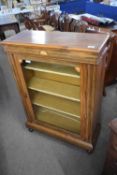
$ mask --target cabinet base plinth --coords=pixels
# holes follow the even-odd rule
[[[85,149],[85,150],[89,151],[93,150],[93,146],[92,144],[87,142],[80,139],[80,137],[78,137],[71,133],[72,134],[70,134],[60,131],[54,129],[49,127],[47,127],[43,125],[35,123],[26,122],[26,126],[29,128],[31,128],[41,132],[47,133],[49,135],[59,138],[68,142],[75,145]]]

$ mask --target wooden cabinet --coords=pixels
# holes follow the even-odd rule
[[[117,47],[117,24],[115,23],[116,24],[106,27],[99,27],[90,25],[90,29],[91,28],[94,30],[91,32],[96,32],[105,33],[103,32],[107,33],[110,32],[112,37],[111,39],[111,43],[112,49],[110,52],[110,58],[108,66],[106,70],[105,79],[105,86],[107,86],[116,82],[117,74],[117,51],[116,53]]]
[[[117,58],[116,60],[117,56],[117,29],[112,31],[115,35],[113,42],[113,47],[112,54],[109,66],[108,67],[105,78],[105,85],[109,85],[116,82],[117,76]]]
[[[108,54],[110,47],[110,38],[109,34],[92,34],[57,32],[53,32],[49,33],[41,31],[25,31],[2,42],[4,48],[8,55],[22,98],[25,110],[27,114],[27,119],[26,126],[29,128],[44,132],[80,146],[89,151],[93,149],[100,126],[100,111],[105,69],[108,59]]]
[[[109,141],[107,154],[105,163],[104,168],[102,174],[103,175],[116,175],[117,173],[117,119],[113,119],[109,124],[111,130],[110,137]]]

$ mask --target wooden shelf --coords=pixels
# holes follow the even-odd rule
[[[76,119],[74,119],[68,116],[69,115],[65,116],[67,115],[62,115],[61,113],[57,113],[51,110],[45,109],[47,108],[41,108],[41,107],[38,109],[36,109],[36,119],[38,120],[52,125],[66,130],[74,132],[79,134],[80,130],[80,121]]]
[[[42,93],[32,93],[31,95],[32,103],[38,106],[46,107],[46,108],[59,112],[66,114],[71,115],[77,119],[78,118],[80,118],[80,103],[78,102],[76,102],[62,98],[57,97],[55,96],[49,95]]]
[[[80,87],[72,85],[62,83],[54,81],[43,79],[41,79],[34,77],[28,82],[28,88],[33,90],[41,92],[52,95],[56,96],[61,97],[75,101],[80,101]]]
[[[40,63],[36,62],[31,62],[30,64],[26,64],[24,67],[28,72],[27,71],[27,75],[29,71],[32,71],[33,75],[39,78],[52,80],[56,81],[70,84],[77,85],[79,86],[80,84],[80,74],[76,71],[74,67],[66,66],[62,66],[54,64],[41,63],[40,61]],[[76,68],[79,69],[79,67]]]
[[[76,71],[74,67],[65,66],[61,65],[51,64],[44,63],[38,62],[40,63],[36,62],[31,62],[31,63],[26,65],[25,68],[31,70],[43,72],[57,74],[64,76],[63,75],[71,77],[80,78],[80,74]]]

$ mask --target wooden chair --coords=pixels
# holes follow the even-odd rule
[[[76,22],[75,31],[73,32],[80,32],[85,33],[86,32],[88,27],[88,23],[84,21],[80,20]]]
[[[42,14],[41,17],[41,18],[45,20],[45,24],[49,24],[50,16],[51,14],[52,16],[51,12],[52,13],[51,11],[44,10],[40,13]]]
[[[112,59],[112,55],[115,42],[115,34],[113,33],[111,33],[111,37],[109,41],[109,46],[106,61],[107,59],[106,66],[105,76],[104,85],[104,91],[103,95],[106,96],[106,90],[105,89],[107,85],[108,73],[110,68],[110,64]],[[111,71],[113,71],[112,69]]]
[[[58,21],[58,29],[59,31],[63,31],[63,30],[64,26],[63,28],[64,24],[64,19],[63,14],[61,14]]]
[[[55,13],[50,13],[49,24],[50,25],[56,29],[54,30],[58,30],[58,23],[60,15],[60,13],[57,13],[53,12]]]
[[[70,30],[70,26],[73,20],[73,19],[68,16],[68,14],[66,14],[64,18],[64,30],[65,32],[69,32]]]
[[[29,18],[30,17],[25,17],[25,22],[24,20],[25,27],[29,30],[33,29],[34,30],[44,30],[42,26],[42,23],[44,23],[43,19],[41,20],[40,18],[39,22],[37,18],[37,21],[35,18],[34,20]]]
[[[74,19],[73,19],[69,27],[69,31],[71,32],[75,32],[75,29],[78,21]]]
[[[60,18],[59,19],[59,30],[62,31],[66,32],[70,32],[70,26],[73,20],[74,19],[70,18],[68,14],[61,14]]]
[[[117,30],[115,31],[113,31],[114,36],[113,41],[113,46],[112,53],[109,65],[107,68],[105,79],[105,86],[112,85],[110,84],[117,83]]]
[[[105,89],[107,85],[108,74],[109,68],[110,70],[110,65],[112,57],[113,50],[115,42],[115,37],[117,36],[113,33],[108,31],[101,30],[101,31],[96,29],[95,31],[95,29],[93,30],[87,28],[87,32],[86,30],[87,33],[92,33],[92,37],[93,35],[93,33],[101,33],[99,34],[103,33],[102,34],[106,33],[110,33],[111,35],[110,40],[108,42],[108,47],[106,48],[107,50],[106,49],[107,54],[106,55],[106,59],[104,60],[106,60],[104,69],[106,69],[105,73],[105,77],[103,78],[105,78],[104,82],[103,91],[103,95],[106,96],[106,90]]]

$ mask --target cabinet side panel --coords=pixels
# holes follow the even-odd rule
[[[81,135],[82,139],[87,141],[92,142],[93,128],[93,118],[95,117],[96,101],[96,94],[98,93],[96,85],[97,77],[97,66],[93,65],[89,65],[83,64],[81,66]]]
[[[101,60],[103,61],[96,67],[97,74],[96,72],[96,89],[95,104],[95,111],[92,123],[93,123],[93,129],[92,127],[93,131],[93,138],[95,133],[96,127],[97,126],[101,125],[100,124],[101,110],[101,104],[102,96],[104,88],[104,84],[105,70],[105,59]]]
[[[95,73],[92,74],[95,75],[95,91],[94,106],[95,104],[94,109],[94,113],[92,117],[92,134],[90,138],[94,144],[96,140],[96,138],[98,135],[98,134],[100,127],[101,123],[100,119],[101,115],[101,105],[102,95],[104,88],[104,84],[105,72],[107,68],[108,64],[110,60],[111,48],[112,46],[111,45],[107,43],[107,45],[104,49],[101,55],[100,54],[100,58],[101,62],[97,65],[93,66],[95,67]]]
[[[87,141],[93,144],[94,143],[95,143],[99,130],[100,119],[101,103],[103,88],[104,83],[105,67],[104,68],[105,60],[104,58],[101,63],[97,65],[90,65],[82,64],[81,67],[81,135],[82,139]]]

